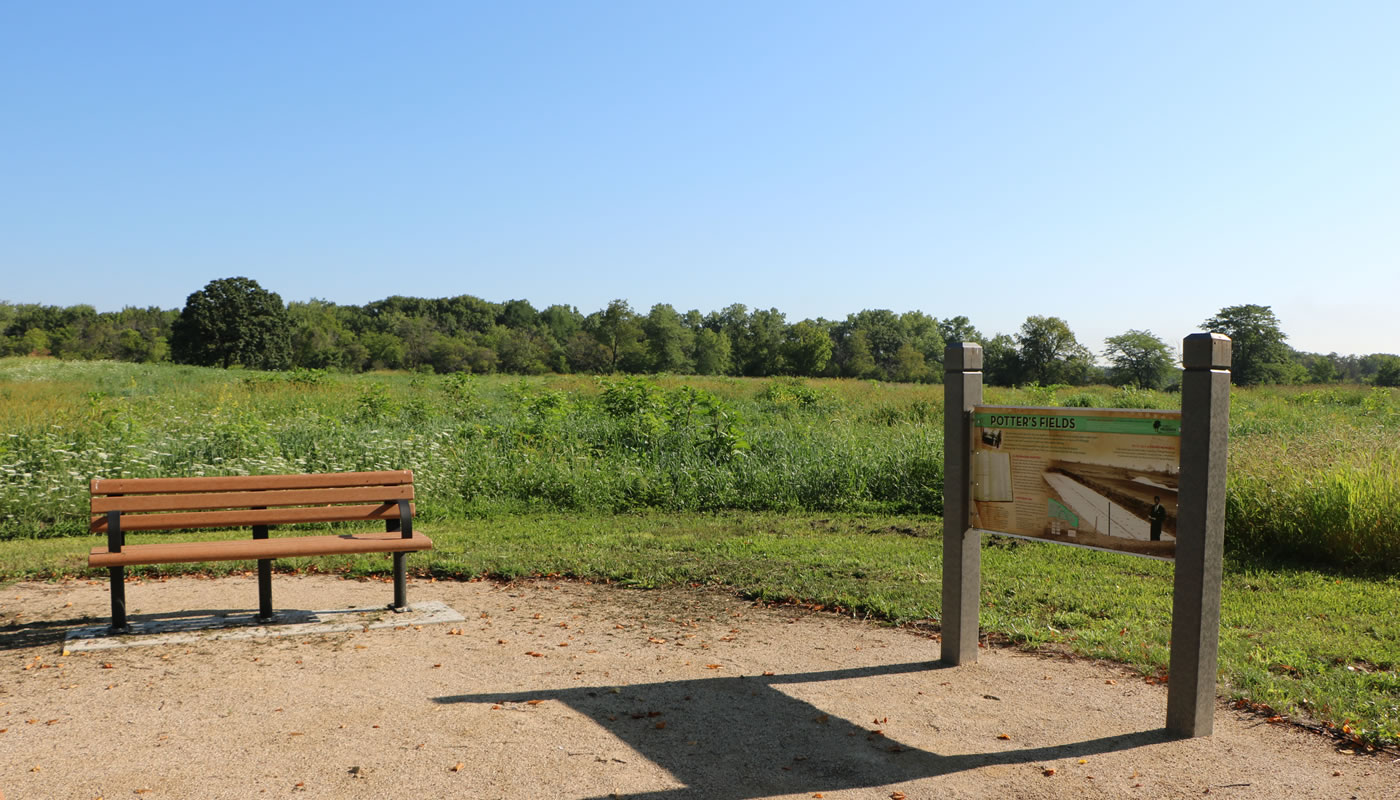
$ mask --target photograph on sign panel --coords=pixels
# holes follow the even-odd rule
[[[1170,559],[1175,553],[1180,441],[1180,412],[1172,411],[979,406],[974,409],[972,469],[972,527],[987,531]]]

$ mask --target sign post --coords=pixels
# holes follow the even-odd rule
[[[943,578],[941,621],[941,661],[953,665],[976,662],[978,653],[980,586],[980,532],[971,529],[971,415],[973,407],[981,403],[983,348],[976,343],[957,343],[946,346],[945,353]]]
[[[1181,476],[1168,689],[1167,730],[1182,737],[1211,736],[1216,693],[1225,509],[1225,489],[1230,389],[1231,339],[1219,334],[1202,333],[1186,336],[1183,345]]]

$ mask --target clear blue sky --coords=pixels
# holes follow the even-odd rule
[[[659,302],[710,312],[732,303],[779,308],[792,322],[876,308],[967,316],[985,333],[1013,332],[1029,314],[1061,315],[1090,349],[1128,328],[1147,328],[1173,344],[1226,304],[1270,304],[1295,348],[1328,353],[1400,352],[1400,3],[1299,2],[652,2],[6,2],[0,16],[0,300],[60,304],[179,306],[211,279],[245,274],[289,301],[317,297],[354,305],[396,294],[573,304],[586,314],[622,297],[641,313]]]

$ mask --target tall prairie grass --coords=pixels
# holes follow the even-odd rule
[[[942,387],[847,380],[750,379],[659,376],[640,378],[435,376],[387,373],[346,376],[304,371],[270,374],[171,366],[0,358],[0,539],[78,535],[86,532],[87,480],[94,478],[392,469],[414,469],[421,515],[428,519],[550,512],[717,511],[830,511],[935,515],[942,513]],[[1226,544],[1235,555],[1394,570],[1400,563],[1400,395],[1395,390],[1356,387],[1241,389],[1233,392]],[[987,403],[1169,409],[1180,403],[1177,395],[1103,387],[987,388]]]

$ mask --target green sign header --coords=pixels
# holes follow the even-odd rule
[[[984,428],[990,428],[1143,435],[1180,436],[1180,419],[1147,418],[1039,413],[1026,409],[1008,409],[1007,411],[977,412],[974,416],[975,425]]]

